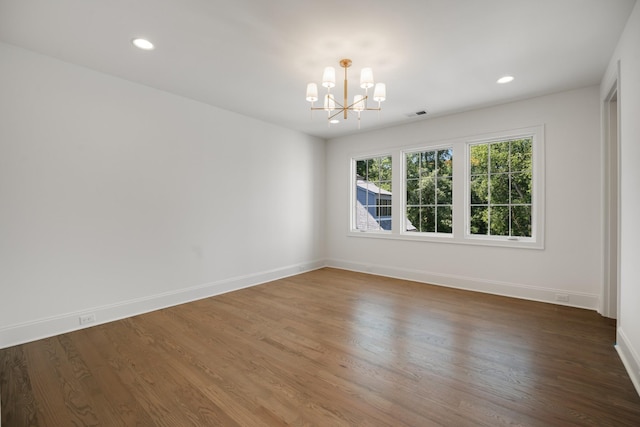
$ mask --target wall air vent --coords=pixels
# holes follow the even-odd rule
[[[422,116],[427,114],[427,111],[425,110],[422,110],[418,111],[405,114],[406,117],[411,117],[409,118]]]

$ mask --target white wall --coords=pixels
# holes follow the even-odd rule
[[[640,220],[640,168],[638,164],[640,160],[640,2],[636,4],[622,35],[611,61],[603,83],[601,97],[604,101],[608,87],[607,81],[611,75],[615,75],[619,61],[620,67],[620,75],[618,101],[620,112],[620,145],[621,149],[620,192],[620,231],[621,235],[620,248],[620,304],[618,316],[618,335],[617,339],[618,349],[637,390],[640,394]]]
[[[569,295],[571,305],[596,309],[601,291],[601,254],[600,159],[599,90],[596,86],[438,118],[428,119],[396,127],[329,140],[327,148],[327,252],[329,264],[338,267],[524,298],[554,302],[558,293]],[[351,156],[372,153],[380,149],[440,141],[538,125],[545,125],[546,175],[546,233],[544,250],[379,239],[348,236],[349,218],[349,162]]]
[[[95,312],[98,323],[320,267],[324,258],[324,185],[325,141],[0,43],[0,297],[0,348],[79,327],[78,315]]]

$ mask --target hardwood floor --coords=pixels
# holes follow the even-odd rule
[[[338,270],[324,269],[271,283],[39,341],[0,350],[0,386],[3,427],[22,426],[122,425],[209,426],[491,426],[510,425],[533,426],[640,426],[640,400],[614,349],[615,323],[590,311],[456,290]]]

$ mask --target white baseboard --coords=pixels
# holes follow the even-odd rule
[[[536,301],[596,310],[599,303],[599,295],[574,292],[569,292],[565,290],[532,286],[506,282],[494,281],[462,276],[429,272],[420,270],[404,269],[376,264],[369,264],[329,259],[326,266],[347,270],[407,280],[454,288]],[[560,302],[555,299],[558,294],[562,294],[568,296],[568,301]]]
[[[122,302],[116,304],[101,306],[18,324],[0,327],[0,348],[4,348],[133,316],[213,296],[321,268],[325,266],[383,276],[415,281],[454,288],[577,307],[595,310],[598,306],[599,296],[590,294],[568,292],[564,290],[553,289],[459,276],[385,266],[330,259],[310,262],[191,287],[172,292]],[[84,325],[79,325],[79,317],[89,314],[95,315],[95,322]],[[556,294],[566,294],[569,298],[568,302],[556,302]]]
[[[640,395],[640,357],[638,354],[629,343],[629,341],[621,328],[617,328],[617,342],[615,347],[625,367],[638,394]]]
[[[12,325],[0,327],[0,348],[4,348],[81,329],[185,303],[257,285],[324,267],[324,260],[318,260],[267,271],[205,284],[147,297],[124,301],[120,303],[90,308],[84,310]],[[90,314],[95,315],[95,321],[84,325],[79,325],[79,317]]]

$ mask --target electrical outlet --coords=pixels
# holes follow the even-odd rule
[[[565,294],[556,294],[556,301],[561,302],[569,302],[569,295]]]
[[[96,320],[95,314],[92,313],[90,314],[83,315],[79,317],[79,321],[80,325],[84,325],[95,322]]]

